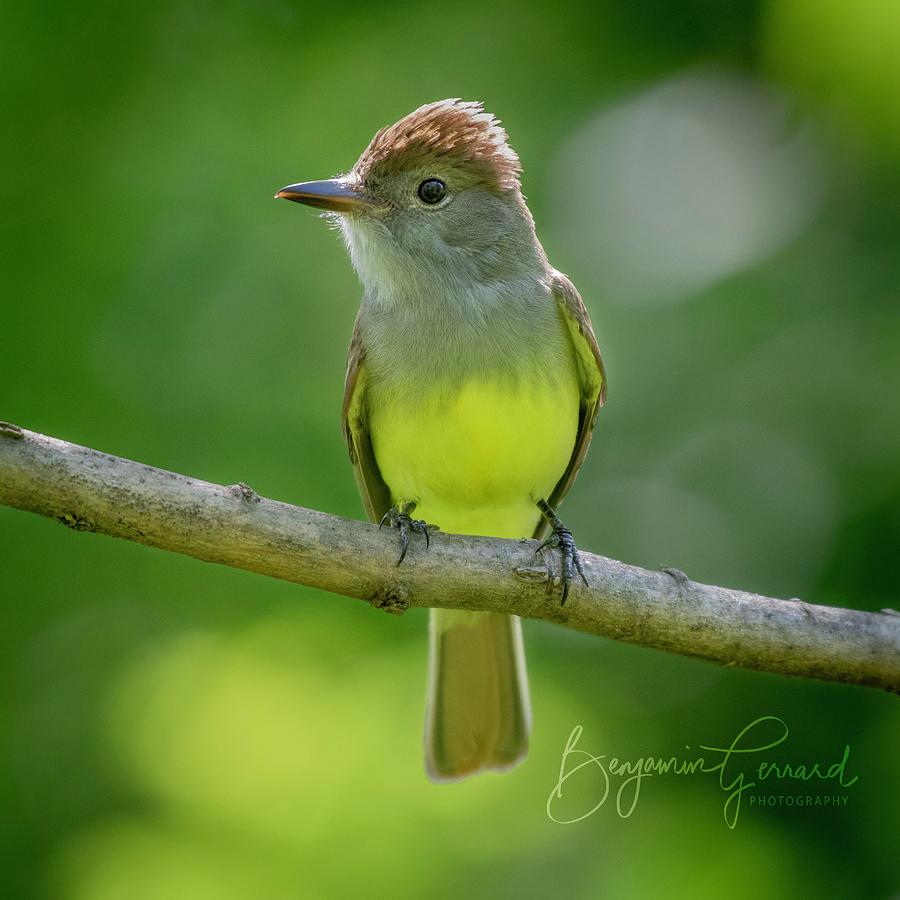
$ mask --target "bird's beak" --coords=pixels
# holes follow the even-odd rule
[[[379,206],[375,200],[367,195],[358,187],[340,178],[316,181],[288,185],[275,193],[275,198],[281,198],[311,206],[341,213],[361,212],[374,209]]]

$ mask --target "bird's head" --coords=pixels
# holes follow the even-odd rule
[[[534,234],[534,225],[520,192],[520,162],[498,120],[478,103],[451,99],[425,105],[377,133],[349,173],[328,180],[299,183],[282,188],[275,196],[326,210],[342,230],[355,267],[365,283],[378,291],[422,276],[428,278],[492,280],[518,276],[520,269],[538,269],[542,255]]]

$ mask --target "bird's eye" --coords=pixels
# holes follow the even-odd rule
[[[440,180],[433,177],[422,182],[419,186],[418,191],[418,195],[422,202],[431,205],[438,203],[445,197],[447,192],[446,185]]]

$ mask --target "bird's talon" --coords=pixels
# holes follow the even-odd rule
[[[587,588],[588,582],[584,570],[581,558],[580,553],[573,543],[573,557],[575,568],[583,583]]]
[[[436,528],[422,520],[411,518],[410,514],[414,511],[416,504],[410,501],[401,507],[393,506],[384,514],[379,523],[379,529],[386,524],[399,530],[400,536],[401,552],[396,564],[400,566],[406,557],[410,544],[410,535],[414,533],[424,535],[426,543],[426,549],[430,548],[430,537],[429,530]]]
[[[535,552],[539,553],[547,547],[552,546],[560,551],[561,561],[561,573],[559,579],[562,585],[561,605],[565,604],[576,572],[586,587],[588,583],[580,555],[571,532],[561,521],[546,501],[540,500],[537,505],[553,529],[551,536],[540,545]],[[555,580],[551,572],[550,584]]]

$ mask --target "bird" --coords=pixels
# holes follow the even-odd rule
[[[343,433],[368,519],[398,529],[401,564],[413,539],[430,543],[429,530],[508,538],[534,537],[560,553],[560,574],[549,581],[560,586],[564,604],[577,577],[588,583],[571,531],[559,519],[556,508],[572,484],[588,450],[598,411],[605,401],[607,378],[594,330],[582,298],[568,277],[550,266],[521,189],[522,166],[501,122],[479,102],[453,98],[425,104],[376,134],[349,171],[334,178],[289,184],[274,196],[317,208],[340,232],[364,291],[349,346],[342,415]],[[451,609],[431,609],[424,745],[426,775],[435,782],[456,781],[483,771],[509,771],[527,756],[531,727],[531,711],[520,620],[518,616]]]

